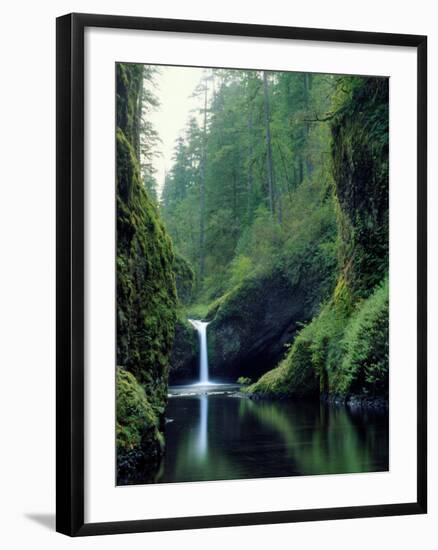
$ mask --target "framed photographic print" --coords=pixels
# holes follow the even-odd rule
[[[426,513],[426,467],[426,37],[420,36],[82,14],[70,14],[57,19],[57,531],[72,536]]]

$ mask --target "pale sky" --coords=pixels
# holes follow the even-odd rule
[[[154,161],[158,186],[158,194],[160,197],[166,172],[168,173],[173,164],[172,159],[175,141],[182,133],[191,114],[191,110],[196,109],[199,105],[199,100],[190,97],[198,84],[202,75],[203,68],[181,67],[162,67],[155,79],[157,86],[155,92],[160,102],[160,107],[148,116],[163,142],[159,145],[162,155]]]

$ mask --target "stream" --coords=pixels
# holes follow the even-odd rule
[[[329,405],[318,401],[254,400],[242,396],[239,385],[222,384],[209,379],[207,336],[208,322],[189,320],[196,330],[199,338],[199,382],[191,385],[170,387],[165,430],[166,451],[157,474],[153,481],[158,483],[257,478],[387,471],[389,466],[388,413],[371,410],[352,410],[344,406]]]
[[[383,471],[388,470],[388,414],[371,411],[350,412],[347,408],[315,402],[268,401],[264,400],[255,401],[240,397],[235,388],[223,385],[209,388],[207,392],[201,389],[197,392],[191,387],[171,388],[166,416],[166,452],[155,482],[180,482],[345,473]]]

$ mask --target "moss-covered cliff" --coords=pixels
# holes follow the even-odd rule
[[[335,184],[335,196],[338,206],[340,272],[334,292],[319,314],[299,333],[286,357],[275,370],[269,372],[247,390],[253,393],[296,396],[324,395],[344,397],[353,394],[386,397],[388,392],[388,136],[388,79],[361,78],[350,82],[348,95],[331,123],[333,172]]]
[[[352,88],[348,98],[338,112],[331,125],[332,133],[332,153],[336,198],[339,204],[338,220],[340,236],[340,252],[343,278],[354,300],[367,297],[385,276],[388,270],[389,207],[389,192],[388,177],[389,157],[388,118],[389,100],[388,79],[361,78],[349,84]]]
[[[164,422],[164,410],[167,398],[167,387],[169,367],[169,358],[172,347],[176,317],[176,293],[173,269],[174,257],[170,240],[161,223],[155,206],[148,196],[141,179],[139,161],[139,117],[143,76],[143,66],[134,64],[117,64],[117,131],[116,135],[117,179],[117,363],[121,369],[117,378],[117,440],[119,479],[123,480],[137,460],[155,462],[162,448],[162,436],[160,431]],[[141,420],[132,425],[132,413],[134,409],[139,411]]]
[[[181,305],[187,304],[191,301],[194,288],[194,273],[192,268],[188,262],[180,255],[176,254],[174,258],[173,269],[175,276],[175,280],[178,298]]]

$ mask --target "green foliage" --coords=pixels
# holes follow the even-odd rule
[[[188,318],[199,319],[207,319],[210,306],[211,305],[207,303],[203,303],[197,302],[199,303],[187,305],[186,311]]]
[[[247,386],[251,384],[252,381],[251,378],[242,376],[237,379],[237,383],[243,386]]]
[[[268,73],[269,122],[274,183],[273,212],[269,207],[269,191],[267,186],[265,97],[262,74],[256,71],[214,70],[214,88],[208,89],[206,172],[203,180],[202,164],[204,141],[203,130],[194,118],[189,121],[185,135],[177,141],[173,166],[166,179],[163,194],[162,213],[176,248],[194,267],[196,283],[194,302],[207,303],[214,301],[247,278],[283,268],[292,257],[287,268],[294,269],[296,255],[290,248],[297,247],[301,236],[306,243],[313,240],[318,230],[322,231],[320,257],[327,252],[329,258],[335,257],[334,236],[336,232],[333,201],[331,196],[330,157],[330,135],[328,126],[303,121],[314,112],[324,112],[329,106],[331,92],[335,89],[335,80],[331,77],[298,73]],[[205,269],[203,275],[199,273],[201,245],[205,241]],[[201,182],[205,182],[205,209],[201,208]],[[327,261],[328,270],[333,270],[333,261]],[[313,251],[303,251],[310,259]],[[201,227],[205,234],[201,239]]]
[[[309,363],[319,380],[318,389],[321,393],[330,393],[331,389],[329,383],[331,372],[336,369],[341,360],[342,354],[340,344],[347,320],[344,309],[338,307],[333,303],[325,306],[319,316],[315,317],[311,324],[303,330],[304,336],[308,342],[309,348],[311,355]],[[301,365],[302,370],[306,368],[306,365]],[[293,367],[293,360],[291,364]]]
[[[241,254],[234,258],[230,265],[230,286],[234,287],[253,273],[254,266],[251,258],[245,254]]]
[[[298,284],[304,275],[309,283],[309,291],[322,300],[332,288],[334,283],[334,275],[337,265],[336,236],[336,223],[334,207],[331,195],[324,180],[316,179],[305,181],[291,193],[289,209],[283,213],[283,221],[281,225],[271,218],[267,210],[260,208],[255,214],[253,223],[239,242],[237,250],[245,258],[250,259],[251,264],[246,260],[244,267],[248,267],[246,273],[241,269],[241,281],[247,273],[252,276],[261,275],[277,270],[282,271],[292,284]],[[233,269],[241,256],[238,254],[231,265],[231,281],[235,280]]]
[[[387,277],[368,299],[358,305],[357,311],[353,314],[345,331],[342,343],[344,353],[340,370],[341,376],[334,376],[332,383],[334,393],[346,394],[351,393],[358,393],[372,395],[388,395],[389,341],[389,299],[388,280]]]

